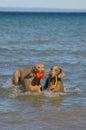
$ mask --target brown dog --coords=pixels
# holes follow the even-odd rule
[[[40,83],[41,78],[43,78],[45,72],[45,68],[44,64],[40,63],[37,64],[31,68],[30,69],[26,68],[21,68],[17,70],[13,73],[13,84],[16,85],[23,85],[25,91],[36,92],[41,92],[42,90],[41,81]]]
[[[47,89],[51,91],[58,92],[64,92],[64,89],[63,84],[61,78],[64,77],[65,73],[64,72],[61,68],[60,66],[52,66],[51,68],[51,72],[50,70],[49,75],[45,83],[44,88],[45,89]]]

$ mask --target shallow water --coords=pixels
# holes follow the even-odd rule
[[[56,13],[48,14],[38,13],[40,14],[29,13],[31,14],[25,13],[0,13],[0,129],[3,130],[11,130],[9,129],[15,130],[19,129],[24,130],[50,130],[54,129],[55,130],[59,129],[64,130],[85,130],[86,128],[86,42],[86,14],[60,14]],[[39,61],[45,64],[46,68],[46,71],[49,71],[50,67],[55,64],[59,65],[62,67],[66,74],[63,80],[65,91],[64,93],[53,93],[45,91],[40,94],[34,93],[36,94],[28,93],[30,92],[23,93],[17,88],[14,87],[11,82],[12,78],[13,71],[21,67],[30,67]],[[42,81],[42,85],[43,87],[46,77]]]
[[[2,88],[2,90],[3,96],[1,93],[2,97],[0,99],[0,121],[1,119],[0,125],[3,130],[5,129],[9,130],[10,129],[16,130],[17,129],[28,130],[28,129],[32,130],[36,129],[40,130],[41,129],[47,129],[45,130],[52,129],[50,130],[55,129],[55,130],[60,129],[68,129],[72,130],[73,129],[78,129],[76,130],[82,129],[84,130],[86,127],[86,114],[85,116],[86,104],[85,106],[86,97],[82,96],[83,94],[83,92],[79,89],[65,89],[65,93],[51,93],[46,91],[41,94],[36,94],[38,93],[33,94],[28,92],[24,93],[21,93],[19,89],[13,88],[9,87],[11,88]],[[83,99],[83,103],[82,101]]]

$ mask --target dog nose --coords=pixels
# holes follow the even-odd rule
[[[44,70],[41,70],[41,72],[44,72]]]
[[[52,72],[49,72],[49,76],[52,76]]]
[[[40,72],[44,72],[46,70],[42,68],[41,67]]]

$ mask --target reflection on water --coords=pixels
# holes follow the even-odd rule
[[[59,96],[59,97],[52,99],[52,105],[58,107],[62,105],[62,102],[64,98],[64,96]]]
[[[64,93],[54,93],[45,91],[40,94],[27,92],[25,93],[21,93],[21,91],[17,88],[13,87],[9,87],[5,88],[5,87],[1,89],[1,97],[4,96],[4,100],[2,99],[1,98],[0,105],[0,117],[1,123],[0,121],[0,126],[2,129],[2,130],[6,129],[8,130],[12,128],[13,126],[13,130],[15,130],[19,128],[22,130],[29,128],[32,130],[41,130],[39,129],[46,130],[50,129],[52,130],[54,126],[54,128],[55,130],[60,129],[58,128],[63,129],[65,128],[70,130],[75,129],[84,129],[85,127],[85,118],[86,118],[85,113],[85,109],[80,103],[80,106],[78,102],[82,99],[78,98],[78,96],[82,95],[82,90],[80,94],[80,90],[76,89],[74,91],[74,88],[70,90],[70,89],[65,91],[68,91]],[[6,91],[5,92],[5,93],[2,92]],[[74,92],[76,93],[74,94],[73,94]],[[69,93],[67,92],[69,91]],[[79,90],[79,94],[78,92]],[[72,93],[70,93],[71,91]],[[74,103],[75,101],[75,105]],[[78,123],[79,121],[79,125]],[[76,92],[77,91],[77,94]]]

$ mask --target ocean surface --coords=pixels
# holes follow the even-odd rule
[[[21,129],[22,130],[86,130],[86,13],[0,13],[0,130],[17,130]],[[12,75],[15,70],[21,67],[25,67],[29,68],[39,62],[44,63],[46,67],[46,71],[49,71],[52,65],[60,65],[65,72],[65,76],[62,80],[64,85],[65,91],[64,93],[54,93],[45,91],[41,94],[33,93],[35,94],[28,93],[30,92],[23,93],[17,88],[13,87],[12,81]],[[42,80],[42,87],[47,77],[47,76]]]

